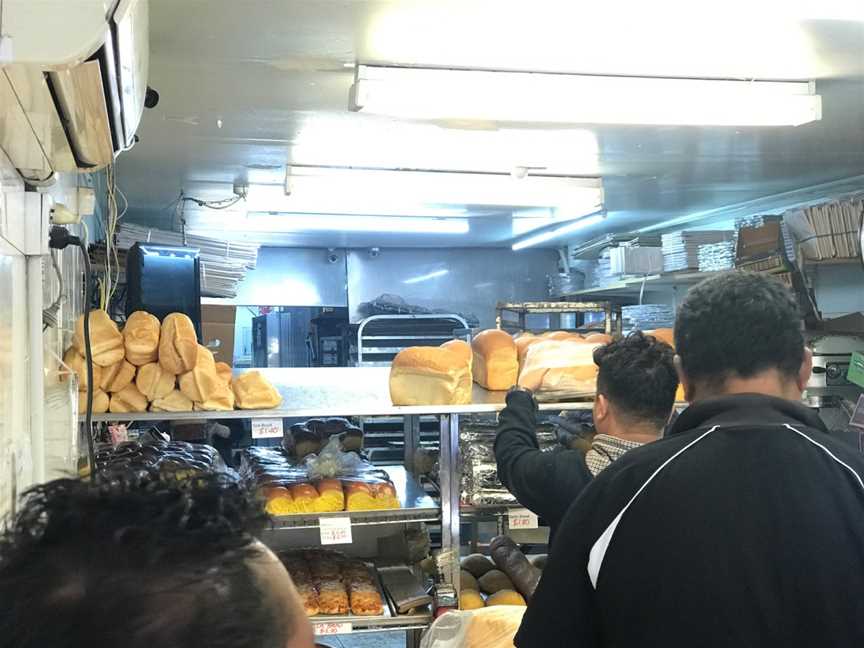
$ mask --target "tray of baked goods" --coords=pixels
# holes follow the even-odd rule
[[[391,522],[432,521],[439,519],[441,510],[403,466],[377,467],[366,461],[358,452],[340,450],[340,439],[333,437],[319,453],[306,455],[300,460],[282,447],[254,447],[243,451],[240,475],[265,498],[267,512],[271,515],[273,529],[319,527],[321,518],[349,516],[353,525],[367,525]]]
[[[392,617],[394,613],[391,609],[384,594],[381,582],[373,565],[336,551],[315,548],[279,552],[279,556],[289,573],[302,599],[307,616],[314,617],[316,622],[337,621],[347,617],[358,621],[368,617]]]

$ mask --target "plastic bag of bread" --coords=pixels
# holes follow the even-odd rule
[[[116,324],[104,310],[92,310],[90,314],[89,321],[91,354],[94,364],[104,367],[110,366],[123,360],[125,356],[124,340]],[[85,356],[84,325],[84,315],[80,315],[76,322],[73,338],[73,345],[81,356]]]
[[[527,351],[519,377],[519,386],[533,390],[537,395],[556,396],[587,396],[595,393],[598,368],[593,359],[594,350],[601,344],[592,344],[576,340],[544,340],[530,346]]]
[[[135,311],[127,319],[122,333],[127,361],[136,366],[140,366],[158,361],[158,352],[161,330],[160,321],[153,315],[144,311]]]
[[[113,393],[120,391],[132,382],[136,374],[136,370],[135,366],[125,360],[121,360],[120,362],[102,369],[102,377],[98,387],[104,391]]]
[[[519,369],[517,347],[512,337],[506,331],[495,329],[491,329],[480,332],[472,339],[473,361],[473,380],[488,390],[506,390],[517,383]]]
[[[182,313],[171,313],[165,317],[161,329],[158,355],[160,364],[167,372],[177,375],[191,371],[195,367],[198,357],[198,344],[196,331],[190,318]]]
[[[409,347],[398,353],[391,364],[389,379],[390,398],[394,405],[412,406],[470,404],[472,399],[472,382],[471,371],[464,357],[453,351],[442,347]]]
[[[240,409],[273,409],[282,403],[282,397],[273,385],[258,371],[246,371],[232,381],[232,386],[235,397],[235,404]]]
[[[93,395],[92,413],[99,414],[107,412],[109,407],[109,396],[105,392],[98,388]],[[86,414],[87,402],[87,391],[78,391],[78,411],[80,415]]]
[[[498,605],[479,609],[448,612],[435,620],[423,637],[420,644],[420,648],[514,648],[513,640],[522,620],[526,607],[514,605]]]
[[[86,361],[84,357],[78,353],[74,347],[70,347],[63,356],[63,363],[76,374],[78,381],[78,390],[83,392],[88,390]],[[94,383],[97,387],[101,384],[102,378],[102,367],[93,363],[93,377]]]

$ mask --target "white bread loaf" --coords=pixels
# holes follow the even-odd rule
[[[469,370],[473,370],[473,353],[471,345],[465,341],[460,339],[456,339],[445,342],[440,346],[456,354],[465,360],[468,364]]]
[[[576,340],[551,340],[547,339],[529,347],[519,376],[519,385],[539,393],[546,392],[564,392],[574,394],[595,394],[598,368],[593,359],[593,352],[599,345]]]
[[[490,329],[481,332],[472,339],[473,359],[473,380],[488,390],[506,390],[516,384],[519,370],[517,348],[513,338],[506,331],[495,329]]]
[[[471,372],[463,356],[443,347],[411,347],[401,351],[392,362],[389,379],[389,384],[391,399],[394,405],[437,405],[470,404],[472,399],[472,389]]]
[[[158,318],[144,311],[135,311],[128,317],[123,330],[124,345],[126,354],[126,360],[136,366],[140,366],[158,361],[158,353],[161,331],[161,326]]]
[[[123,342],[123,337],[117,326],[104,310],[92,310],[90,314],[89,320],[91,351],[94,364],[105,367],[115,364],[123,360],[125,356],[125,350]],[[80,355],[85,356],[84,325],[84,315],[80,315],[76,322],[73,338],[73,345]]]
[[[223,382],[230,386],[233,376],[233,372],[231,366],[224,362],[215,362],[215,367],[217,375],[221,378]]]
[[[232,389],[228,384],[223,382],[213,391],[208,399],[202,402],[194,402],[194,409],[197,411],[233,411],[235,404],[235,397]]]
[[[162,324],[159,346],[159,362],[164,369],[172,374],[177,375],[191,371],[195,366],[198,356],[198,345],[197,336],[192,321],[183,313],[172,313],[166,316]]]

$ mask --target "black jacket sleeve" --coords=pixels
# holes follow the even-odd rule
[[[557,527],[572,502],[592,479],[580,450],[560,449],[541,452],[536,435],[536,406],[530,392],[515,391],[507,395],[507,405],[500,415],[494,448],[499,479],[521,504],[541,517],[553,527]]]

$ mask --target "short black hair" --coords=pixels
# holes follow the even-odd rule
[[[695,383],[718,388],[730,377],[750,378],[766,370],[775,369],[788,376],[797,376],[803,360],[804,346],[799,307],[790,290],[776,279],[752,272],[732,271],[703,281],[688,292],[678,311],[675,329],[676,348],[684,373]]]
[[[185,648],[283,648],[295,625],[260,587],[248,560],[259,553],[254,538],[266,520],[260,503],[237,481],[213,474],[173,484],[156,479],[116,480],[96,484],[72,479],[59,479],[34,488],[24,495],[21,508],[0,536],[0,648],[152,648],[156,646],[181,646]]]
[[[674,405],[678,379],[674,364],[674,352],[670,345],[640,331],[635,331],[627,336],[596,349],[594,353],[594,362],[599,368],[597,380],[597,392],[606,396],[618,412],[635,421],[648,421],[660,428],[666,423]]]

